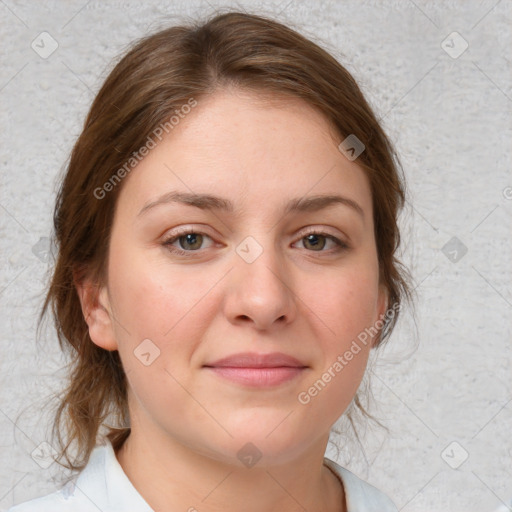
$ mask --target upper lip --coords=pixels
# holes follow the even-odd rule
[[[294,367],[303,368],[307,366],[295,358],[283,353],[277,353],[261,354],[248,352],[234,354],[229,356],[204,365],[207,367],[228,367],[251,368],[266,368],[289,367]]]

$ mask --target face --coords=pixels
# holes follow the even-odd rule
[[[202,101],[138,165],[125,180],[116,206],[109,251],[108,278],[99,295],[100,305],[88,319],[92,341],[108,350],[118,350],[129,381],[130,414],[175,442],[216,459],[237,462],[237,452],[247,443],[253,443],[269,463],[291,460],[328,436],[330,429],[352,400],[363,376],[371,343],[353,343],[361,332],[374,325],[386,309],[385,293],[381,289],[372,215],[372,201],[368,180],[356,161],[350,162],[338,149],[324,118],[300,99],[289,99],[269,104],[254,93],[222,91]],[[326,201],[324,196],[338,196],[338,200]]]

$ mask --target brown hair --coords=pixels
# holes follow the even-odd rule
[[[369,178],[373,198],[375,233],[381,278],[389,293],[389,306],[395,309],[380,332],[379,345],[390,334],[398,317],[396,306],[409,293],[404,270],[394,256],[400,240],[396,217],[404,202],[404,189],[395,152],[352,76],[331,55],[314,43],[283,24],[261,16],[237,12],[214,15],[206,22],[168,28],[137,41],[110,73],[93,102],[82,131],[73,148],[67,170],[59,191],[54,212],[54,235],[58,251],[55,268],[40,316],[40,322],[51,305],[61,349],[70,357],[69,384],[62,394],[54,419],[53,432],[57,438],[60,459],[65,456],[68,469],[81,470],[86,464],[102,427],[116,450],[130,433],[127,400],[127,382],[118,352],[104,350],[91,341],[81,307],[75,284],[87,275],[99,283],[104,282],[114,209],[123,181],[99,196],[98,191],[114,176],[145,143],[149,135],[192,98],[198,100],[225,86],[249,88],[256,91],[291,95],[303,99],[321,112],[343,138],[353,134],[367,147],[357,160]],[[352,402],[369,417],[358,396]],[[71,457],[70,446],[76,442],[76,455]],[[114,424],[106,427],[106,419],[111,419]]]

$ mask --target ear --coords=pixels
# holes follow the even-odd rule
[[[96,345],[106,350],[111,351],[118,349],[114,328],[114,323],[106,286],[100,286],[87,277],[79,281],[75,280],[75,285],[80,301],[83,315],[88,327],[90,338]]]
[[[377,303],[377,316],[376,321],[380,324],[379,320],[383,319],[386,312],[388,308],[389,300],[389,293],[386,286],[382,285],[379,285],[379,289]],[[380,330],[379,334],[374,337],[372,343],[372,348],[376,346],[379,342],[381,338],[382,330]]]

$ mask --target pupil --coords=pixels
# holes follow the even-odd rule
[[[306,238],[311,245],[318,248],[319,244],[318,240],[316,241],[314,240],[319,238],[317,237],[322,237],[322,235],[311,234],[310,236],[309,234]],[[322,245],[321,249],[323,247]]]
[[[198,235],[196,234],[191,233],[184,236],[185,240],[185,244],[189,244],[193,245],[197,243],[197,239]]]

